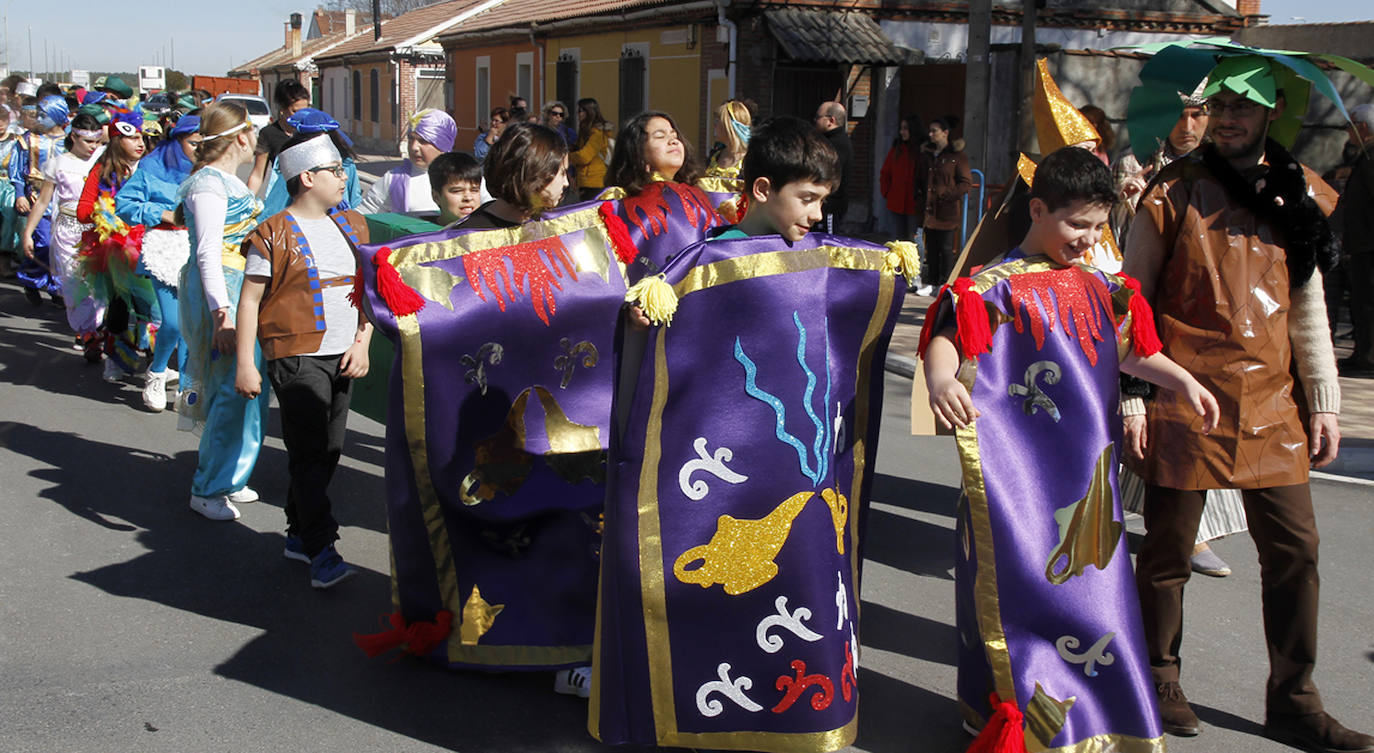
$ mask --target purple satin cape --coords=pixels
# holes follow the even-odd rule
[[[1117,475],[1122,437],[1118,407],[1119,359],[1129,345],[1129,291],[1117,277],[1086,267],[1062,268],[1041,256],[1027,258],[1015,250],[973,276],[974,288],[993,309],[991,351],[963,363],[959,374],[981,416],[955,434],[965,484],[957,515],[956,606],[960,645],[958,685],[961,712],[970,725],[981,728],[990,714],[989,693],[1014,700],[1024,715],[1028,749],[1059,751],[1164,751],[1121,509]],[[948,295],[943,291],[932,312],[934,332],[955,319]]]
[[[590,661],[604,496],[605,452],[611,406],[613,337],[627,287],[596,202],[565,207],[513,229],[438,231],[361,248],[367,309],[379,330],[397,345],[390,381],[386,442],[386,481],[395,606],[407,622],[432,621],[442,609],[453,614],[451,635],[427,658],[455,668],[534,669],[584,665]],[[427,300],[418,312],[397,317],[377,292],[377,252],[384,247],[401,280]]]
[[[907,284],[893,272],[888,249],[856,240],[815,233],[790,246],[778,236],[710,240],[685,250],[664,271],[679,300],[670,326],[650,328],[643,360],[620,371],[637,381],[617,388],[617,400],[627,399],[625,428],[612,443],[589,729],[605,743],[781,751],[831,751],[851,744],[857,730],[858,618],[861,527],[876,445],[885,352]]]

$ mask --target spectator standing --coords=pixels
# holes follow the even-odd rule
[[[1354,346],[1351,356],[1338,362],[1340,376],[1374,379],[1374,105],[1364,104],[1351,109],[1350,140],[1359,150],[1340,203],[1344,252],[1351,295],[1350,301]]]
[[[614,139],[611,134],[613,127],[602,115],[598,101],[593,98],[583,98],[577,102],[578,132],[576,143],[569,155],[569,164],[575,168],[578,192],[581,200],[593,200],[606,185],[606,176],[614,146]]]
[[[931,153],[929,173],[927,178],[923,225],[926,244],[922,280],[923,284],[937,286],[944,283],[954,268],[956,232],[960,227],[962,200],[972,185],[970,162],[964,151],[963,139],[951,139],[951,133],[957,122],[953,115],[932,120],[927,131],[929,148]]]
[[[848,190],[852,184],[853,148],[847,130],[847,114],[843,104],[833,101],[827,101],[819,106],[814,117],[814,122],[835,150],[838,157],[840,169],[840,184],[825,200],[823,210],[824,218],[816,229],[835,233],[847,210],[849,201]]]
[[[920,145],[916,140],[923,134],[919,117],[913,114],[903,118],[899,126],[899,131],[885,159],[880,172],[880,190],[886,201],[888,210],[893,213],[896,225],[896,234],[899,240],[912,240],[922,225],[925,199],[924,191],[918,191],[917,187],[925,185],[928,169],[923,160]]]
[[[510,116],[509,111],[503,107],[496,107],[491,112],[486,130],[478,135],[474,142],[473,155],[479,162],[484,161],[488,152],[500,137]]]

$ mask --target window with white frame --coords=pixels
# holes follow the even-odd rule
[[[490,56],[478,56],[476,60],[475,97],[475,116],[480,129],[487,121],[491,109],[490,86]]]
[[[538,111],[539,103],[535,101],[533,94],[534,85],[533,78],[534,67],[532,51],[516,53],[516,92],[517,96],[526,100],[532,110]]]

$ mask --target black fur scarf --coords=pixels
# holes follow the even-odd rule
[[[1316,267],[1327,275],[1339,262],[1339,246],[1325,215],[1310,195],[1302,167],[1289,152],[1273,140],[1266,142],[1266,161],[1270,167],[1254,179],[1246,178],[1234,168],[1209,145],[1202,150],[1203,161],[1234,201],[1273,225],[1284,243],[1291,289],[1307,283]]]

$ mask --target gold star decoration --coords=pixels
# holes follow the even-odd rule
[[[481,637],[490,630],[496,617],[504,608],[505,604],[490,604],[482,598],[478,587],[474,585],[472,591],[463,608],[460,629],[460,637],[462,645],[477,645]]]

